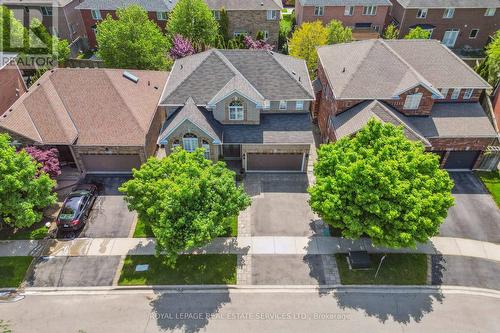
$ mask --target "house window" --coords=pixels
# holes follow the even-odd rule
[[[263,36],[264,40],[265,41],[269,39],[269,31],[265,30],[261,31],[263,32]]]
[[[451,99],[454,100],[458,99],[460,93],[460,89],[459,88],[455,88],[455,90],[454,88],[451,95]]]
[[[473,89],[466,89],[464,92],[463,99],[469,99],[471,98],[473,93]]]
[[[323,16],[324,14],[324,6],[316,6],[314,10],[314,15],[317,16]]]
[[[472,29],[470,32],[469,38],[471,39],[475,39],[477,37],[479,30],[480,29]]]
[[[283,100],[282,99],[279,103],[279,109],[282,110],[286,110],[287,108],[287,102]]]
[[[448,94],[448,90],[447,88],[443,88],[441,89],[440,90],[441,94],[444,96],[443,99],[446,99]]]
[[[72,22],[70,25],[70,30],[72,34],[75,34],[76,33],[76,29],[74,24]]]
[[[263,109],[268,110],[270,109],[270,101],[268,100],[264,100],[263,105]]]
[[[232,34],[236,37],[239,36],[246,36],[247,34],[247,32],[245,31],[236,31]]]
[[[444,35],[442,41],[443,44],[449,47],[453,47],[454,46],[458,36],[459,32],[459,30],[457,29],[453,29],[451,30],[447,30]]]
[[[213,10],[212,12],[214,17],[216,20],[220,20],[220,11],[218,10]]]
[[[173,141],[172,146],[172,150],[173,150],[178,147],[180,146],[180,140],[177,139]]]
[[[304,102],[303,100],[299,100],[297,101],[296,102],[296,110],[303,110],[304,108]]]
[[[422,29],[424,30],[428,32],[429,32],[429,36],[428,39],[431,39],[433,32],[434,28],[429,28],[431,29]]]
[[[426,8],[420,8],[422,9],[418,9],[416,18],[426,18],[428,9]]]
[[[94,20],[101,20],[102,18],[100,10],[91,10],[91,15]]]
[[[236,101],[232,101],[229,105],[229,120],[233,120],[237,121],[240,120],[244,120],[244,110],[242,102],[238,100],[234,100]]]
[[[53,14],[53,8],[51,7],[41,7],[41,11],[43,16],[52,16]]]
[[[443,17],[444,18],[446,19],[453,18],[455,9],[453,8],[447,8],[444,10]]]
[[[353,16],[354,8],[354,6],[345,6],[345,8],[344,15],[347,16]]]
[[[204,140],[202,142],[202,147],[204,150],[204,156],[206,159],[210,159],[210,143],[209,145],[208,141]]]
[[[165,12],[156,12],[157,16],[157,20],[160,21],[166,21],[167,19],[167,13]]]
[[[277,11],[273,10],[267,10],[267,20],[276,20],[277,18]]]
[[[421,99],[423,94],[421,93],[415,93],[417,94],[407,95],[404,106],[404,109],[415,110],[413,109],[418,109],[420,102]]]
[[[189,133],[187,133],[183,138],[183,147],[185,151],[191,152],[195,151],[198,147],[198,139],[196,135]]]
[[[484,16],[494,16],[496,11],[496,8],[487,8],[485,12]]]
[[[363,15],[373,16],[376,15],[376,6],[364,6],[363,9]]]

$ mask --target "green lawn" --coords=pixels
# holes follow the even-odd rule
[[[493,172],[476,172],[479,177],[491,194],[500,209],[500,171],[497,171]]]
[[[119,285],[170,285],[217,284],[236,284],[236,274],[237,256],[233,254],[206,254],[202,255],[180,255],[174,268],[162,263],[161,259],[154,256],[127,256],[121,274],[119,281]],[[139,264],[149,264],[149,270],[144,272],[135,272],[135,267]]]
[[[43,223],[39,223],[32,226],[32,227],[15,230],[12,228],[4,226],[0,232],[0,240],[30,240],[43,239],[47,235],[48,229]]]
[[[143,222],[139,218],[136,226],[133,237],[136,238],[146,238],[155,237],[150,227]],[[231,227],[226,230],[226,234],[222,236],[225,237],[236,237],[238,232],[238,221],[237,217],[234,217],[230,218],[230,226]]]
[[[367,270],[350,270],[346,258],[348,254],[336,254],[336,259],[342,284],[348,285],[355,284],[395,285],[425,285],[427,278],[427,256],[424,254],[388,254],[383,263],[376,279],[374,277],[377,267],[383,254],[370,254],[371,260],[371,269]]]
[[[32,257],[0,257],[0,288],[17,288],[23,280],[26,272],[32,260]]]

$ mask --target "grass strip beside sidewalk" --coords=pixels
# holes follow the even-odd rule
[[[20,285],[24,278],[27,270],[33,258],[28,256],[17,256],[15,257],[0,257],[0,288],[16,288]]]

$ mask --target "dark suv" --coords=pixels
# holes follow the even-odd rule
[[[93,205],[97,197],[97,186],[90,184],[85,184],[76,186],[65,200],[56,221],[58,229],[64,231],[75,231],[80,229],[83,227]]]

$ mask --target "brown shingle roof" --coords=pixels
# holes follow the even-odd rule
[[[0,120],[0,126],[42,144],[108,145],[141,146],[145,144],[145,137],[157,109],[157,105],[168,76],[168,72],[142,71],[128,71],[139,78],[139,83],[134,83],[123,76],[123,70],[117,69],[57,69],[50,72],[45,73],[30,91],[21,97]]]

